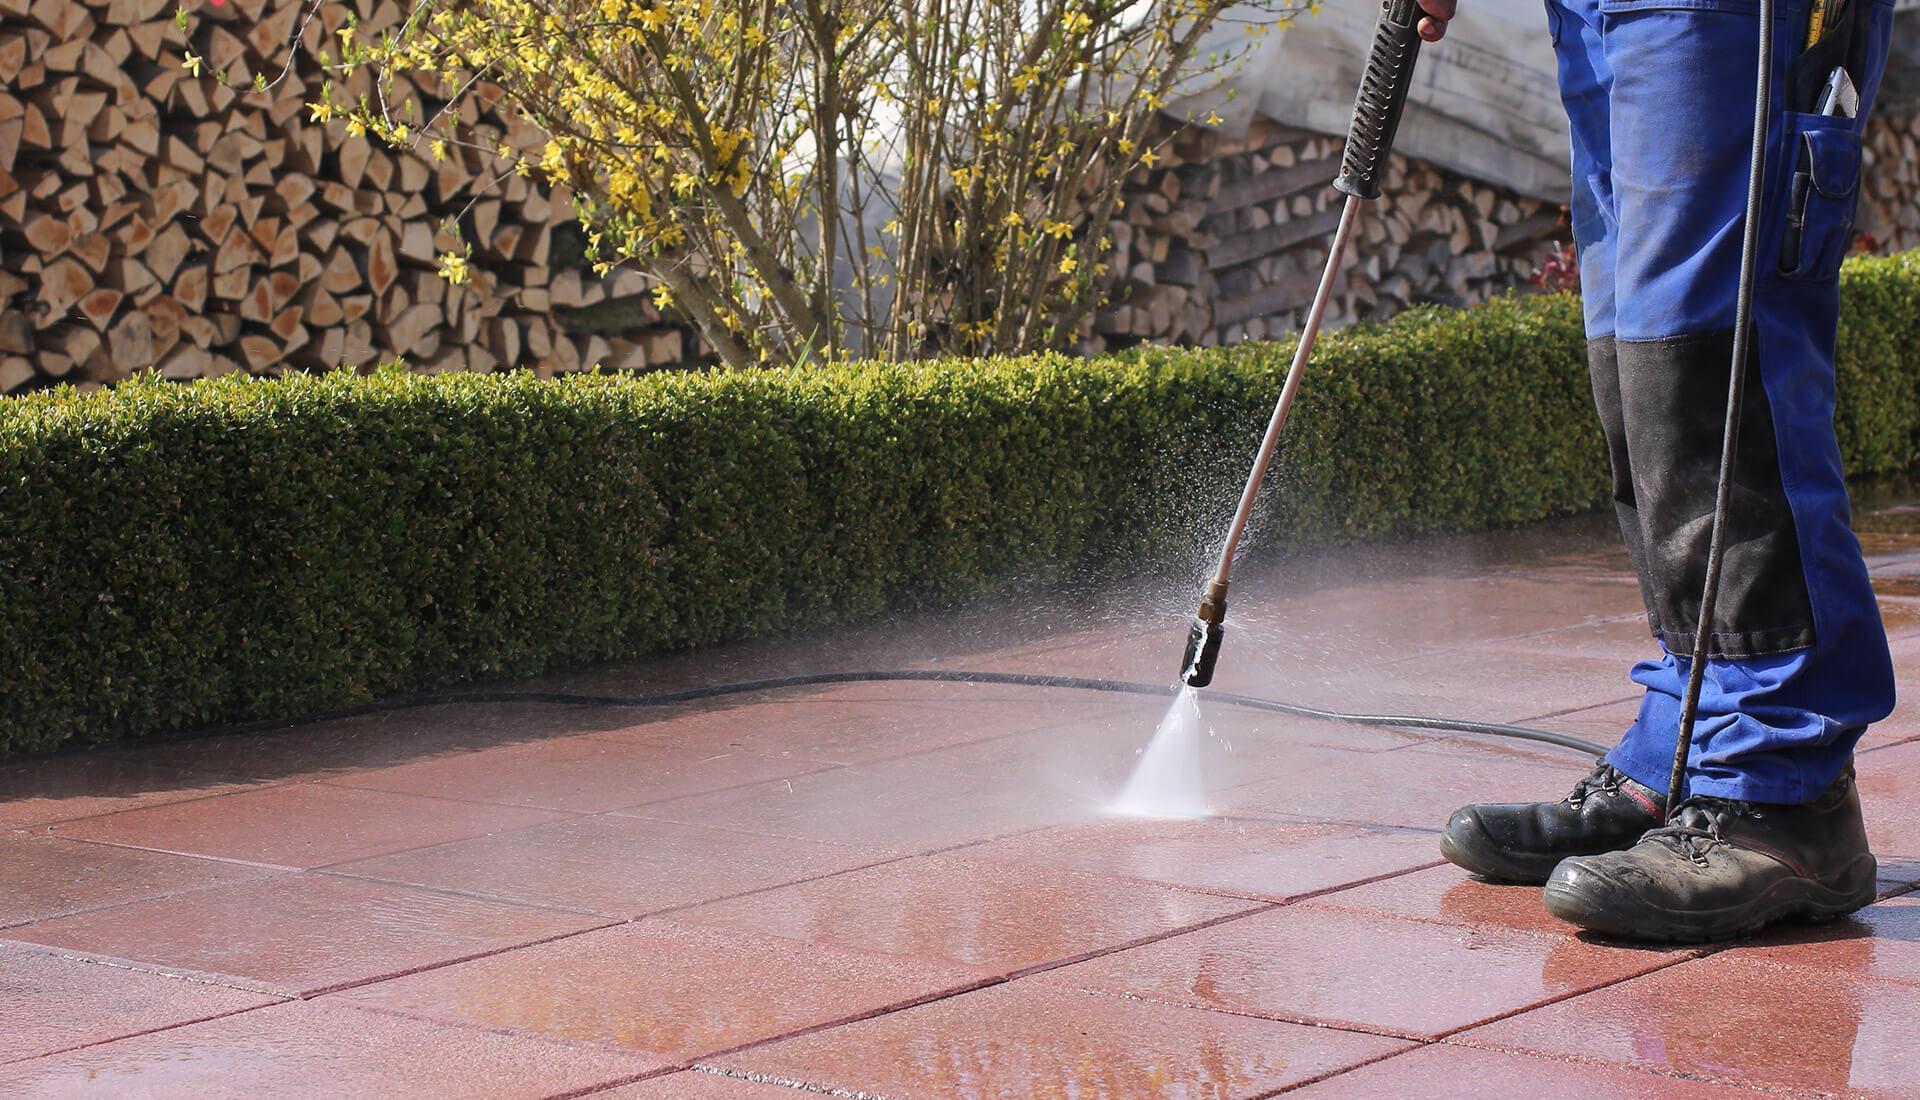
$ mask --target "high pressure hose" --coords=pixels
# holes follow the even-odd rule
[[[1283,430],[1313,348],[1356,220],[1359,200],[1378,198],[1391,147],[1402,115],[1421,41],[1417,28],[1424,14],[1416,0],[1385,0],[1370,55],[1357,95],[1339,176],[1332,185],[1348,196],[1311,306],[1286,377],[1234,515],[1215,572],[1199,604],[1182,661],[1180,680],[1194,688],[1210,685],[1223,638],[1229,576],[1234,555]]]
[[[1767,140],[1770,121],[1775,0],[1760,0],[1757,74],[1748,187],[1744,217],[1741,266],[1737,293],[1735,331],[1715,502],[1703,590],[1670,776],[1667,807],[1677,807],[1685,796],[1687,764],[1696,723],[1725,551],[1725,533],[1729,514],[1751,336],[1751,308],[1757,269],[1759,227],[1763,198]]]
[[[286,718],[263,719],[197,732],[188,736],[241,733],[426,706],[523,703],[616,707],[659,707],[742,693],[846,683],[899,681],[1006,685],[1168,697],[1181,690],[1176,686],[1064,676],[981,671],[904,669],[814,673],[740,681],[635,696],[516,690],[474,690],[426,694],[354,705]],[[1459,732],[1552,745],[1597,757],[1606,751],[1601,746],[1566,735],[1505,724],[1419,716],[1352,713],[1328,710],[1231,693],[1212,693],[1210,699],[1238,707],[1305,718],[1376,727]]]

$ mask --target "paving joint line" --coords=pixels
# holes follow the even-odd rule
[[[1447,1040],[1466,1032],[1549,1007],[1576,998],[1662,973],[1667,970],[1706,958],[1718,952],[1698,946],[1678,948],[1670,960],[1636,973],[1596,983],[1588,987],[1552,995],[1544,999],[1510,1011],[1500,1013],[1457,1027],[1434,1033],[1433,1037],[1435,1041]]]
[[[689,1068],[696,1068],[706,1059],[725,1057],[751,1049],[871,1020],[961,996],[1008,983],[1009,979],[1003,976],[991,976],[956,986],[932,992],[835,1020],[803,1026],[772,1036],[752,1040],[723,1049],[695,1055],[684,1063]]]
[[[933,993],[909,1003],[886,1007],[855,1017],[806,1027],[790,1033],[754,1040],[729,1049],[699,1056],[702,1058],[717,1058],[754,1048],[947,1000],[1087,961],[1209,928],[1235,920],[1280,908],[1285,903],[1261,903],[1248,910],[1212,918],[1121,945],[1105,947],[1068,960],[1055,960],[1003,975],[997,975],[966,986]]]
[[[181,1028],[242,1015],[289,1003],[295,998],[284,998],[276,1002],[220,1012],[206,1016],[143,1029],[102,1039],[79,1043],[55,1050],[45,1051],[19,1058],[0,1056],[0,1066],[15,1066],[45,1058],[51,1058],[150,1035],[159,1034]],[[167,978],[177,977],[173,975],[155,975]],[[74,960],[84,962],[93,960]],[[214,985],[218,983],[200,983]]]
[[[177,806],[223,797],[295,784],[301,780],[268,781],[235,776],[234,780],[240,789],[193,795],[91,814],[81,814],[71,817],[40,821],[7,829],[9,833],[22,833],[30,836],[53,835],[55,827],[164,807]],[[149,744],[135,744],[127,746],[128,751],[156,746]],[[192,776],[192,769],[181,769],[187,778]],[[32,758],[17,762],[24,763],[35,762]],[[44,759],[59,759],[57,755]]]
[[[563,814],[574,817],[596,816],[633,810],[668,802],[731,792],[768,783],[824,774],[845,769],[848,765],[828,764],[823,766],[795,772],[787,776],[749,780],[708,790],[644,801],[627,806],[611,807],[599,810],[570,810],[563,808],[512,803],[448,795],[425,795],[327,779],[311,780],[314,785],[408,798],[453,802],[467,805]]]
[[[813,1083],[783,1076],[702,1064],[697,1062],[687,1066],[683,1072],[703,1073],[728,1079],[795,1089],[813,1094],[850,1098],[854,1100],[896,1100],[891,1095],[828,1085],[817,1085]]]
[[[1075,965],[1120,952],[1137,948],[1283,908],[1292,903],[1257,901],[1253,907],[1242,912],[1226,914],[1145,937],[1125,944],[1107,946],[1068,960],[1055,960],[958,988],[937,992],[911,1002],[879,1009],[862,1015],[833,1022],[809,1026],[790,1033],[759,1039],[722,1051],[701,1055],[700,1059],[722,1057],[777,1042],[901,1012],[1032,977],[1071,965]],[[1078,990],[1082,993],[1099,995],[1105,991]]]
[[[1384,1053],[1347,1066],[1330,1070],[1304,1080],[1283,1086],[1257,1095],[1249,1100],[1265,1100],[1355,1072],[1394,1058],[1435,1045],[1435,1040],[1415,1040],[1414,1044]]]
[[[1383,1025],[1372,1025],[1357,1021],[1333,1019],[1277,1010],[1267,1011],[1242,1008],[1226,1005],[1202,1005],[1123,991],[1082,989],[1083,993],[1146,1004],[1274,1022],[1414,1042],[1431,1042],[1434,1038],[1430,1034],[1399,1031]]]
[[[334,996],[347,991],[366,987],[456,965],[493,957],[515,951],[544,945],[632,923],[624,920],[613,920],[601,924],[448,959],[439,960],[375,976],[351,980],[297,994],[296,998],[304,1001]]]
[[[1498,1043],[1467,1041],[1455,1035],[1434,1040],[1430,1045],[1503,1054],[1579,1066],[1600,1067],[1641,1073],[1661,1079],[1724,1085],[1765,1095],[1830,1098],[1836,1094],[1816,1089],[1803,1089],[1771,1082],[1756,1082],[1632,1063],[1617,1062],[1591,1055],[1564,1051],[1550,1051]]]
[[[112,912],[131,906],[183,897],[225,887],[247,885],[289,876],[278,874],[269,874],[258,878],[209,883],[175,890],[169,890],[146,896],[49,914],[7,924],[0,924],[0,938],[15,943],[29,943],[33,942],[11,939],[6,933],[53,921]]]
[[[680,1071],[677,1067],[669,1066],[656,1070],[630,1075],[622,1076],[558,1093],[547,1094],[542,1100],[572,1100],[601,1093],[613,1089],[640,1082],[664,1077]]]

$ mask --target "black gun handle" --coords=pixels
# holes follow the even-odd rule
[[[1385,0],[1371,52],[1356,99],[1340,175],[1333,185],[1344,193],[1366,199],[1379,197],[1380,181],[1403,112],[1421,42],[1417,27],[1424,13],[1416,0]]]

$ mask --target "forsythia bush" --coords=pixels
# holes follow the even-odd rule
[[[1184,597],[1206,567],[1292,353],[1288,341],[1203,350],[1149,349],[1084,362],[1060,356],[616,378],[378,374],[170,384],[149,381],[91,394],[51,391],[0,401],[0,736],[0,751],[35,750],[327,708],[389,695],[858,618],[892,607],[951,601],[1084,571],[1163,571]],[[1416,531],[1511,524],[1599,505],[1607,492],[1605,460],[1588,396],[1578,304],[1559,295],[1503,300],[1462,312],[1426,309],[1323,339],[1266,492],[1251,552]],[[1839,369],[1841,442],[1854,472],[1904,468],[1915,458],[1915,357],[1920,354],[1920,255],[1851,263]]]
[[[546,141],[535,149],[495,148],[502,170],[522,171],[573,189],[600,262],[636,261],[661,282],[661,302],[681,309],[729,366],[783,365],[856,353],[893,360],[943,354],[1013,353],[1068,346],[1099,296],[1105,231],[1128,171],[1154,162],[1154,120],[1186,78],[1235,62],[1254,33],[1299,11],[1282,0],[1240,0],[1237,15],[1253,27],[1221,25],[1232,0],[808,0],[423,0],[404,25],[363,42],[347,27],[337,56],[321,60],[343,78],[360,69],[377,74],[372,93],[355,100],[335,89],[313,106],[315,118],[346,118],[349,129],[444,157],[448,144],[466,141],[453,103],[477,88],[501,95]],[[395,77],[437,88],[450,102],[423,106]],[[466,257],[448,253],[445,273],[461,278]]]

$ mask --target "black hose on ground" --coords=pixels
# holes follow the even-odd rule
[[[264,719],[203,731],[201,735],[248,732],[409,708],[445,705],[524,703],[612,707],[657,707],[749,692],[846,683],[894,681],[987,684],[1094,691],[1165,697],[1175,695],[1181,687],[1079,677],[982,671],[905,669],[805,674],[740,681],[634,696],[515,690],[475,690],[427,694],[355,705],[283,719]],[[1271,713],[1364,726],[1467,733],[1540,743],[1599,757],[1607,751],[1602,746],[1565,735],[1505,724],[1421,716],[1348,713],[1229,693],[1208,692],[1208,700]]]

